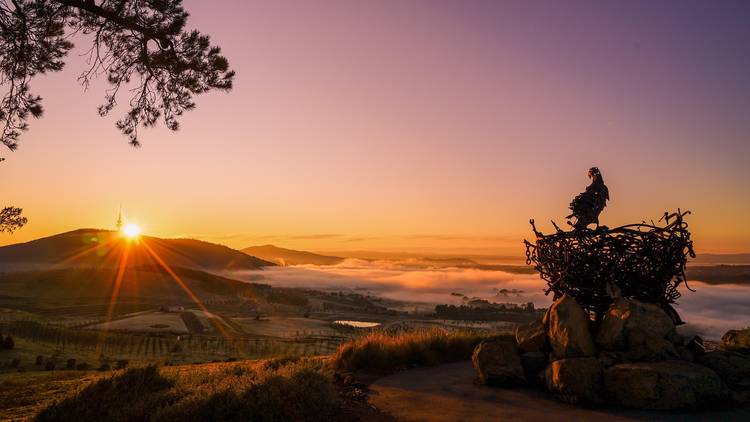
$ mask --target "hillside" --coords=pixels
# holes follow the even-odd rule
[[[155,261],[154,255],[158,256],[166,265],[205,270],[253,270],[276,264],[224,246],[192,239],[164,239],[142,235],[137,241],[130,241],[121,237],[118,232],[94,229],[80,229],[22,243],[0,247],[0,270],[8,271],[57,267],[110,267],[119,265],[124,249],[128,250],[127,266],[153,265]]]
[[[736,265],[739,264],[750,264],[750,253],[724,254],[712,254],[708,253],[702,254],[699,253],[696,258],[691,260],[691,263],[697,265],[709,265],[732,264]]]
[[[261,246],[252,246],[241,250],[247,254],[253,256],[282,265],[334,265],[342,262],[344,258],[333,256],[322,255],[310,252],[294,250],[282,248],[272,245],[263,245]]]
[[[69,301],[94,303],[107,303],[112,296],[114,281],[117,277],[117,268],[70,268],[36,271],[0,273],[0,305],[12,300],[33,299],[34,305],[51,306]],[[182,287],[167,272],[156,267],[129,268],[123,272],[118,295],[119,300],[125,302],[147,302],[173,304],[191,304],[192,300]],[[242,282],[200,271],[176,267],[170,268],[194,295],[202,301],[221,298],[233,298],[239,295],[250,296],[259,291],[271,290],[270,286]]]

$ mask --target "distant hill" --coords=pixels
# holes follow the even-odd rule
[[[310,252],[282,248],[272,245],[263,245],[261,246],[253,246],[243,249],[242,252],[265,260],[274,262],[280,265],[334,265],[342,262],[344,258],[333,256],[322,255]]]
[[[119,233],[113,231],[93,229],[80,229],[23,243],[0,247],[0,271],[12,271],[16,270],[75,267],[113,267],[118,265],[124,251],[128,250],[127,266],[157,265],[150,250],[169,266],[173,266],[205,270],[252,270],[276,264],[224,246],[192,239],[165,239],[147,236],[142,236],[134,242],[121,237]]]
[[[709,265],[732,264],[750,264],[750,253],[724,254],[709,254],[711,253],[704,254],[698,253],[696,258],[690,261],[692,264],[699,265]]]
[[[750,284],[750,265],[725,265],[704,266],[688,266],[686,273],[688,280],[695,280],[711,284]]]

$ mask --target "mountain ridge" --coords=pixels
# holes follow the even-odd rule
[[[269,244],[264,245],[252,246],[240,250],[242,252],[283,266],[290,265],[335,265],[344,261],[345,258],[336,256],[318,254],[313,252],[303,251],[284,248]]]
[[[123,237],[117,232],[109,230],[83,228],[53,235],[25,242],[0,247],[0,270],[22,270],[32,268],[91,266],[119,266],[119,258],[127,248],[128,253],[127,266],[148,265],[160,265],[158,259],[167,265],[204,270],[255,270],[276,264],[225,246],[194,239],[166,239],[144,235],[132,240]]]

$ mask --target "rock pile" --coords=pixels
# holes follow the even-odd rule
[[[700,337],[686,338],[677,333],[671,317],[660,306],[622,298],[615,300],[600,323],[596,325],[572,297],[564,295],[551,306],[542,319],[516,329],[516,341],[488,340],[476,347],[472,360],[480,382],[501,387],[524,386],[542,386],[562,401],[575,404],[616,404],[633,408],[666,410],[705,407],[726,402],[745,403],[750,401],[750,354],[750,329],[728,332],[722,340],[721,350],[705,351]]]

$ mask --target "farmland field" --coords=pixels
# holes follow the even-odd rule
[[[142,313],[135,316],[119,319],[113,321],[92,325],[85,328],[89,329],[115,331],[152,332],[189,333],[189,331],[180,313],[176,313],[157,311],[156,312]]]

